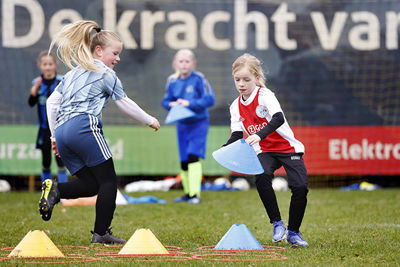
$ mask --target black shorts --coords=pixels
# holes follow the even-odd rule
[[[307,171],[302,157],[304,153],[279,153],[265,152],[258,155],[260,162],[264,169],[264,174],[260,175],[267,175],[273,177],[275,170],[276,170],[283,166],[287,174],[288,182],[289,187],[308,187],[308,180]]]

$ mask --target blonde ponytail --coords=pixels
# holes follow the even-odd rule
[[[98,67],[94,63],[93,55],[90,50],[91,38],[91,33],[93,29],[98,29],[99,25],[93,21],[89,21],[79,20],[74,23],[66,25],[61,30],[52,41],[50,45],[49,52],[50,52],[54,45],[58,46],[57,50],[57,54],[60,59],[71,69],[75,68],[76,66],[80,66],[85,69],[91,71],[98,71]]]
[[[108,44],[110,40],[116,40],[122,43],[120,38],[116,33],[101,29],[98,24],[94,21],[79,20],[74,23],[64,26],[61,31],[56,36],[51,43],[49,49],[49,53],[50,53],[54,45],[58,45],[57,52],[58,57],[71,69],[72,69],[78,66],[90,71],[99,71],[99,68],[94,63],[93,52],[98,45],[104,49]],[[92,34],[93,30],[96,30],[96,33]]]

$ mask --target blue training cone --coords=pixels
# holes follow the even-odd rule
[[[185,107],[179,104],[175,105],[170,109],[170,110],[165,120],[165,124],[171,124],[176,122],[180,120],[195,116],[195,113],[188,108]]]
[[[224,167],[230,170],[239,173],[252,175],[264,173],[264,170],[253,148],[249,144],[245,143],[245,139],[241,139],[234,142],[213,152],[212,155],[217,162]]]
[[[260,244],[249,230],[245,224],[234,224],[222,238],[214,248],[220,250],[262,250],[264,249],[261,244]]]

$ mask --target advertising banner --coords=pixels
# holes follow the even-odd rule
[[[400,127],[293,127],[295,135],[305,146],[305,151],[304,159],[309,175],[400,175]],[[177,175],[180,171],[175,128],[171,126],[165,126],[157,133],[145,127],[135,126],[126,127],[122,126],[105,126],[104,133],[112,153],[118,175],[152,175],[156,176],[171,175]],[[41,155],[40,150],[35,149],[35,141],[37,130],[35,126],[0,126],[0,175],[28,175],[32,174],[41,175]],[[227,141],[229,134],[229,127],[221,126],[211,126],[208,137],[206,159],[202,160],[204,175],[227,175],[231,172],[219,165],[210,154]],[[284,175],[283,167],[277,171],[275,175]],[[55,163],[53,159],[53,174],[57,171]],[[378,137],[375,132],[382,133]]]
[[[369,127],[337,126],[333,127],[327,126],[313,127],[293,127],[296,138],[300,140],[305,146],[305,153],[304,158],[307,169],[309,175],[400,175],[400,127]],[[281,175],[284,174],[283,167],[276,173]]]

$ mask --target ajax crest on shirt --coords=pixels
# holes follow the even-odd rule
[[[262,105],[258,105],[256,108],[256,115],[261,118],[266,118],[267,114],[268,114],[268,110],[266,106]]]

